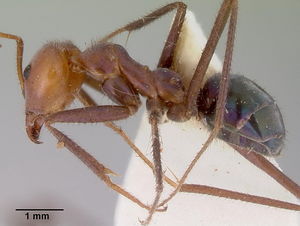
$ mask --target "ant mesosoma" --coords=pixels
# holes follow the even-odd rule
[[[165,210],[164,205],[180,191],[186,192],[204,193],[202,186],[184,184],[185,180],[197,161],[213,140],[218,137],[231,144],[237,151],[254,164],[266,172],[296,196],[300,198],[300,188],[261,155],[275,156],[279,154],[285,137],[285,130],[280,112],[272,97],[254,83],[244,77],[236,75],[230,76],[230,70],[237,17],[238,0],[224,0],[220,9],[208,40],[191,81],[186,88],[172,61],[186,13],[186,5],[181,2],[176,2],[166,5],[144,17],[116,30],[84,51],[80,51],[72,42],[50,42],[42,47],[22,73],[23,43],[21,38],[12,34],[0,33],[0,37],[17,40],[17,71],[26,104],[26,130],[29,138],[36,143],[40,143],[38,139],[41,129],[44,125],[60,142],[76,156],[110,187],[142,207],[149,210],[149,216],[143,223],[148,225],[154,212]],[[147,206],[131,194],[111,181],[109,175],[112,171],[103,165],[59,130],[53,127],[53,123],[95,123],[102,122],[122,136],[127,142],[153,170],[156,181],[156,194],[151,207]],[[170,120],[183,122],[188,120],[192,117],[206,118],[211,129],[210,135],[177,184],[163,174],[161,163],[161,146],[158,126],[164,113]],[[176,9],[176,14],[156,70],[152,70],[131,58],[122,46],[108,42],[113,37],[125,31],[131,32],[145,26],[165,14]],[[153,164],[138,150],[122,130],[115,125],[112,121],[125,119],[135,114],[141,104],[139,94],[147,98],[147,108],[152,132]],[[222,73],[217,74],[205,81],[204,77],[220,37],[228,19],[229,24],[225,56]],[[278,201],[229,191],[225,197],[279,207],[300,210],[298,205]],[[84,83],[96,86],[101,86],[101,91],[118,105],[110,105],[96,106],[95,101],[81,88]],[[163,180],[176,188],[168,198],[160,203],[160,197],[163,190]],[[86,106],[83,108],[64,110],[76,98]],[[221,196],[224,190],[212,187],[204,192],[211,195]],[[273,120],[266,120],[266,113]],[[249,90],[245,94],[240,90]]]

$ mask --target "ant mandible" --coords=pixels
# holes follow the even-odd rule
[[[110,187],[133,201],[142,207],[149,209],[149,216],[144,223],[148,223],[157,207],[165,204],[179,191],[187,191],[189,186],[183,184],[190,171],[214,138],[218,136],[223,124],[225,107],[229,81],[229,76],[237,14],[237,0],[225,0],[222,5],[208,41],[189,87],[184,87],[181,77],[173,69],[173,56],[176,45],[185,16],[186,8],[185,4],[178,2],[172,3],[157,10],[141,19],[120,28],[86,50],[82,52],[70,42],[50,42],[41,49],[22,73],[23,42],[21,38],[10,34],[0,33],[3,38],[15,39],[17,43],[17,69],[21,86],[26,102],[26,130],[29,137],[34,143],[39,143],[38,139],[40,131],[43,125],[61,142],[80,159],[98,176]],[[149,112],[149,120],[152,130],[153,151],[154,167],[148,162],[153,169],[156,180],[156,196],[150,208],[129,193],[111,181],[108,175],[112,171],[97,161],[74,142],[61,132],[52,126],[53,123],[61,122],[68,123],[84,123],[103,122],[124,137],[130,145],[130,140],[111,121],[124,119],[134,114],[140,105],[139,95],[145,96],[147,100],[147,108]],[[158,126],[161,117],[166,111],[169,118],[176,121],[184,121],[198,115],[197,99],[203,83],[203,79],[221,34],[230,15],[229,31],[224,64],[217,103],[213,129],[209,138],[195,158],[177,185],[173,184],[176,188],[167,200],[159,203],[161,193],[163,189],[163,176],[160,157],[161,144],[160,146]],[[164,48],[161,55],[157,69],[153,71],[133,60],[122,46],[106,42],[112,37],[123,32],[136,30],[150,23],[161,16],[174,9],[178,9]],[[244,147],[235,146],[235,149],[256,165],[266,171],[292,192],[299,197],[299,187],[291,181],[260,155],[253,152],[247,153]],[[101,85],[105,94],[119,106],[93,106],[94,102],[85,91],[81,88],[82,84],[88,82],[87,77],[91,78]],[[79,99],[87,107],[73,110],[64,110],[75,98]],[[201,186],[193,186],[193,192],[201,193]],[[220,196],[218,192],[211,190],[210,194]],[[263,204],[266,202],[260,199],[259,203]],[[231,198],[237,197],[232,193]],[[188,88],[186,93],[184,88]]]

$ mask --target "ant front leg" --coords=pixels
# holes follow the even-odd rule
[[[76,109],[61,111],[48,116],[44,123],[48,130],[67,148],[77,157],[89,168],[102,180],[111,188],[132,201],[141,207],[149,210],[150,208],[128,192],[116,184],[111,181],[108,174],[113,174],[113,171],[107,168],[96,160],[96,159],[73,141],[64,134],[52,126],[51,124],[59,122],[62,123],[91,123],[102,122],[109,123],[110,121],[114,121],[123,119],[127,118],[131,115],[130,108],[123,106],[91,106],[93,107],[88,107]],[[84,93],[82,90],[81,95],[82,99],[86,99],[86,103],[92,104],[91,99],[87,99],[86,97],[83,97]],[[163,211],[166,209],[156,209],[156,211]],[[128,96],[132,97],[132,93]]]
[[[0,32],[0,37],[4,38],[9,39],[15,40],[17,45],[16,62],[18,78],[20,83],[21,89],[24,97],[24,82],[22,70],[23,51],[23,48],[24,44],[22,38],[18,36],[11,34]]]
[[[129,96],[124,103],[133,105],[131,106],[97,106],[71,110],[64,111],[65,106],[76,96],[77,91],[84,96],[84,92],[80,92],[81,80],[83,81],[84,75],[74,72],[71,73],[71,68],[65,67],[70,65],[59,64],[60,57],[69,57],[71,52],[79,54],[79,50],[69,42],[65,42],[46,45],[36,56],[26,68],[23,75],[22,70],[23,42],[20,37],[13,35],[4,33],[0,33],[0,37],[11,39],[17,41],[17,62],[18,74],[23,94],[25,94],[26,102],[26,129],[29,137],[34,143],[39,143],[38,139],[41,127],[45,125],[53,135],[110,187],[140,206],[149,210],[148,206],[144,204],[128,192],[111,181],[108,175],[114,172],[98,162],[98,161],[64,134],[50,124],[57,122],[71,123],[74,122],[90,123],[97,122],[106,122],[128,118],[131,115],[136,111],[140,103],[138,98],[135,92],[128,91],[127,86],[122,90],[123,80],[118,78],[109,84],[116,83],[115,87],[121,86],[121,92],[125,93]],[[74,75],[67,83],[63,83],[66,76]],[[92,99],[82,97],[86,100],[86,104],[93,104]],[[47,79],[50,74],[45,73],[51,71],[51,80]],[[40,99],[34,95],[39,92]],[[58,97],[54,95],[55,93],[60,93]],[[39,64],[36,64],[36,59],[38,59]],[[62,72],[60,75],[54,72]],[[43,82],[42,90],[40,83]],[[57,69],[59,70],[54,70],[53,67]],[[57,67],[57,61],[59,66]],[[110,87],[108,83],[107,87]]]
[[[120,194],[127,198],[141,207],[147,209],[149,209],[149,207],[143,203],[141,201],[131,194],[118,185],[112,182],[108,174],[114,174],[113,171],[107,168],[102,164],[100,163],[91,155],[82,148],[68,137],[60,131],[50,125],[52,124],[48,122],[46,122],[46,126],[49,131],[57,138],[58,142],[60,142],[69,150],[89,168],[102,180],[111,188]],[[164,211],[164,209],[159,210],[159,209],[156,211]],[[60,121],[62,121],[61,118]]]

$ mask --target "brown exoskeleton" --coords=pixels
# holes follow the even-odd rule
[[[237,10],[236,1],[224,1],[218,17],[194,76],[191,84],[185,93],[180,76],[175,72],[171,70],[173,53],[184,18],[186,8],[183,3],[173,3],[164,7],[141,19],[127,25],[108,36],[100,42],[82,52],[70,42],[54,42],[46,45],[37,53],[22,75],[22,40],[18,37],[2,33],[2,37],[15,39],[18,43],[18,74],[26,101],[26,129],[29,137],[32,141],[37,142],[41,127],[44,125],[70,150],[76,155],[110,186],[144,208],[149,208],[124,190],[111,182],[107,174],[111,172],[67,137],[50,124],[57,122],[106,122],[106,125],[118,130],[113,124],[109,122],[126,118],[135,113],[140,104],[138,95],[140,94],[146,97],[150,121],[153,132],[153,149],[155,174],[157,182],[157,194],[154,202],[150,210],[150,215],[146,222],[150,222],[151,216],[157,207],[162,189],[162,172],[160,160],[160,146],[157,125],[162,114],[167,110],[171,119],[186,120],[197,114],[196,103],[196,98],[201,87],[202,79],[219,38],[230,14],[234,15]],[[153,71],[133,60],[122,46],[104,42],[120,32],[136,30],[146,25],[167,12],[177,8],[177,13],[159,62],[158,69]],[[91,77],[101,84],[104,92],[120,106],[96,106],[70,110],[63,110],[76,98],[80,99],[86,106],[94,104],[90,97],[80,88],[85,81],[86,77]],[[226,79],[229,74],[234,32],[236,19],[233,15],[231,26],[232,32],[229,36],[228,53],[225,58],[221,94],[218,102],[219,110],[213,131],[208,142],[204,146],[197,158],[203,153],[222,125],[222,118],[227,87]],[[176,192],[180,190],[187,191],[189,186],[182,185],[194,163],[189,168],[177,187]],[[253,161],[257,165],[261,163],[267,164],[263,158],[252,152],[247,158],[259,158]],[[273,175],[280,175],[281,181],[284,176],[268,165],[263,168],[274,171]],[[212,189],[207,193],[220,196],[219,192]],[[193,186],[194,191],[201,193],[201,186]],[[292,187],[287,179],[280,183]],[[295,187],[296,192],[299,196],[299,188]],[[227,195],[234,198],[237,194]]]

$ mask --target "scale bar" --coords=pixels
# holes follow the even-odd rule
[[[30,208],[26,209],[24,208],[20,208],[18,209],[14,209],[17,211],[64,211],[64,209],[58,208],[45,209],[37,208],[33,209],[35,208]]]

